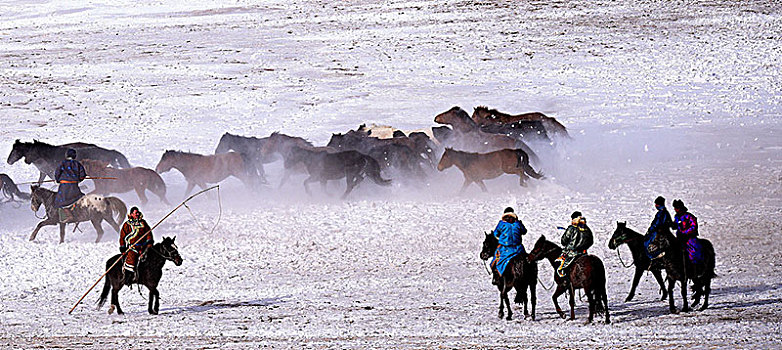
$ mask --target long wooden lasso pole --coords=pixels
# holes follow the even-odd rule
[[[74,310],[81,302],[102,279],[122,260],[129,250],[126,250],[99,278],[84,294],[75,304],[70,310],[67,314],[71,314]],[[219,185],[213,186],[198,192],[189,197],[172,210],[152,227],[150,230],[139,239],[140,240],[144,238],[148,235],[161,223],[176,211],[176,210],[185,205],[185,203],[197,196],[208,191],[219,187]]]
[[[89,176],[84,179],[86,180],[99,180],[97,179],[104,180],[116,180],[119,178],[115,177],[93,177]],[[16,185],[36,184],[40,182],[37,181],[32,181],[28,182],[19,183]],[[45,180],[41,181],[41,183],[56,182],[58,181],[54,180],[49,179],[51,180]]]

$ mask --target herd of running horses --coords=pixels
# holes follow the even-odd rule
[[[327,146],[318,147],[303,138],[275,132],[266,137],[248,137],[224,133],[213,155],[206,155],[170,150],[165,151],[154,170],[142,167],[132,167],[123,153],[88,143],[53,145],[38,141],[28,142],[15,141],[7,160],[9,165],[23,159],[26,164],[32,164],[41,172],[37,184],[31,186],[31,193],[25,193],[5,174],[0,174],[1,192],[6,201],[30,200],[32,209],[37,212],[42,204],[48,214],[35,228],[29,240],[34,240],[42,226],[60,225],[60,242],[64,242],[65,224],[90,221],[96,229],[98,242],[104,234],[100,224],[105,220],[118,232],[127,211],[126,204],[108,194],[135,191],[142,204],[148,203],[147,189],[168,205],[165,181],[158,175],[177,168],[187,182],[186,196],[197,186],[204,188],[233,176],[252,189],[267,183],[264,165],[280,160],[284,162],[280,188],[296,173],[308,175],[303,184],[306,192],[310,193],[309,183],[319,182],[324,189],[328,181],[346,179],[344,198],[366,177],[379,185],[388,185],[393,180],[384,178],[382,173],[397,174],[404,179],[422,179],[428,176],[427,168],[442,171],[454,165],[464,174],[463,192],[473,182],[486,192],[484,181],[505,174],[518,175],[520,185],[524,186],[528,177],[542,179],[544,174],[533,169],[531,163],[540,164],[540,156],[529,146],[552,147],[569,137],[566,128],[555,119],[540,113],[512,115],[484,107],[476,107],[472,115],[455,106],[433,118],[441,126],[410,132],[384,127],[362,125],[343,134],[333,134]],[[714,276],[714,251],[705,239],[707,268],[697,277],[693,267],[686,263],[678,244],[660,243],[670,248],[662,258],[650,262],[643,250],[642,235],[619,223],[609,243],[611,250],[626,243],[633,253],[636,271],[627,301],[631,300],[643,271],[651,270],[660,285],[663,300],[668,297],[671,312],[677,312],[673,298],[675,283],[680,282],[684,311],[690,310],[686,291],[689,280],[694,283],[693,308],[704,297],[703,309],[707,308],[711,280]],[[512,314],[507,294],[512,289],[516,290],[515,302],[523,304],[525,316],[529,315],[527,289],[531,294],[531,316],[535,317],[537,261],[547,259],[555,269],[562,248],[541,236],[530,253],[514,258],[498,286],[500,293],[499,317],[504,317],[503,306],[507,307],[507,320]],[[557,286],[552,298],[560,317],[567,317],[556,301],[560,295],[569,291],[570,319],[574,318],[574,289],[584,289],[589,303],[589,323],[595,314],[604,314],[606,323],[610,322],[607,302],[605,269],[601,260],[593,255],[586,255],[575,262],[565,279],[554,273]],[[77,150],[77,158],[85,167],[89,177],[113,178],[109,181],[94,181],[95,189],[76,203],[71,221],[60,222],[53,203],[55,192],[40,186],[47,176],[51,179],[69,147]],[[157,245],[157,252],[163,252],[138,281],[150,289],[149,313],[157,313],[159,295],[156,289],[162,267],[167,259],[181,265],[181,260],[172,239],[167,238]],[[116,293],[122,286],[117,278],[107,280],[101,299],[101,305],[112,285],[112,308],[121,313]],[[480,256],[485,260],[493,256],[498,244],[494,236],[487,233]],[[667,289],[660,273],[667,272]],[[660,240],[671,239],[658,234]]]

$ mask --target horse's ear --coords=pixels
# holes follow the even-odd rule
[[[176,237],[175,235],[172,239],[172,242],[174,242],[176,238]]]
[[[540,242],[546,241],[546,239],[544,235],[541,235],[539,239],[537,240]]]

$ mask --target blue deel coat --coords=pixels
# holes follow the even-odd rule
[[[78,184],[86,178],[86,171],[80,162],[72,159],[68,159],[63,161],[55,173],[55,180],[59,183],[58,191],[55,197],[54,205],[59,208],[65,207],[74,203],[84,195],[80,190]]]
[[[516,221],[512,223],[502,220],[497,225],[493,233],[498,239],[499,245],[495,253],[495,258],[493,264],[501,276],[503,274],[510,260],[517,255],[521,253],[526,253],[522,243],[522,235],[526,234],[527,230],[521,221]]]

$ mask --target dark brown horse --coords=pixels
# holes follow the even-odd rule
[[[59,225],[60,233],[60,243],[64,243],[65,229],[66,223],[76,223],[90,221],[93,225],[97,233],[96,243],[100,242],[104,232],[101,226],[102,221],[107,221],[118,233],[120,230],[120,224],[124,218],[127,212],[127,207],[121,200],[115,197],[105,197],[92,194],[83,196],[73,204],[72,212],[73,218],[66,222],[60,222],[59,219],[58,209],[54,205],[55,192],[33,185],[31,196],[31,209],[36,213],[42,204],[44,205],[47,217],[38,224],[31,235],[29,240],[32,241],[36,238],[38,232],[43,226],[52,225]]]
[[[25,164],[32,164],[38,168],[40,172],[38,183],[40,185],[47,175],[54,180],[55,171],[65,158],[65,152],[70,148],[77,148],[77,160],[90,159],[104,161],[116,167],[131,167],[124,155],[117,151],[98,147],[92,144],[82,143],[72,143],[59,146],[52,145],[35,140],[32,142],[20,142],[20,140],[16,140],[8,157],[7,164],[13,164],[24,157]]]
[[[454,165],[462,171],[465,179],[461,191],[462,192],[473,182],[480,186],[483,191],[488,192],[483,180],[496,178],[503,174],[517,174],[520,178],[519,182],[522,187],[526,185],[525,181],[528,175],[536,179],[540,179],[544,176],[536,171],[529,165],[529,158],[524,150],[518,149],[507,149],[486,153],[469,153],[446,148],[438,165],[438,170],[442,171]]]
[[[342,197],[343,199],[367,176],[377,184],[384,186],[390,185],[391,180],[383,179],[380,174],[380,167],[377,161],[370,157],[355,151],[348,151],[331,153],[323,150],[295,147],[291,148],[290,154],[286,159],[286,168],[302,164],[306,166],[309,176],[304,182],[306,193],[311,194],[308,183],[319,181],[324,189],[328,180],[346,179],[347,187]]]
[[[495,109],[490,109],[485,106],[479,106],[474,109],[472,118],[477,124],[483,127],[494,125],[499,126],[507,125],[511,126],[515,125],[518,129],[536,132],[540,131],[539,125],[543,127],[543,133],[569,138],[569,135],[565,126],[558,122],[555,118],[549,117],[542,113],[535,112],[512,115],[501,112]]]
[[[700,298],[705,296],[704,303],[699,310],[704,310],[708,307],[711,288],[711,280],[716,277],[715,270],[715,252],[712,243],[705,239],[698,239],[702,250],[704,261],[700,266],[692,266],[681,244],[673,234],[658,234],[650,244],[665,248],[661,257],[655,259],[663,266],[667,274],[669,305],[670,313],[678,313],[673,296],[673,292],[677,281],[680,283],[683,305],[681,311],[687,312],[700,303]],[[693,304],[689,305],[687,299],[687,288],[689,279],[693,281]]]
[[[562,248],[541,236],[528,256],[529,261],[538,261],[547,258],[554,270],[554,277],[557,287],[552,297],[557,312],[563,319],[567,317],[560,307],[557,300],[560,295],[567,291],[569,292],[570,320],[574,320],[575,289],[583,288],[588,299],[589,309],[588,323],[591,323],[595,314],[604,313],[606,324],[610,323],[606,289],[606,277],[604,265],[600,259],[593,255],[583,255],[579,257],[570,265],[568,274],[564,278],[559,276],[556,271],[559,265],[558,259],[562,253]]]
[[[164,237],[162,242],[156,244],[149,248],[146,253],[146,258],[140,262],[137,268],[138,278],[134,283],[140,285],[146,286],[149,291],[148,308],[149,314],[158,314],[159,310],[159,292],[157,288],[162,275],[162,269],[166,261],[172,261],[176,266],[180,266],[183,260],[178,252],[178,248],[175,243],[175,238]],[[121,254],[117,254],[106,261],[106,269],[111,268],[106,276],[106,278],[102,292],[98,302],[98,310],[102,307],[107,299],[109,293],[111,290],[111,305],[108,312],[110,314],[116,309],[119,315],[124,313],[119,304],[119,291],[124,287],[123,280],[122,262],[115,264],[116,260],[121,258]]]
[[[504,149],[521,149],[528,154],[531,160],[536,163],[539,163],[539,159],[536,153],[523,141],[506,135],[486,132],[482,131],[479,126],[472,120],[467,112],[458,107],[454,107],[449,110],[439,114],[435,117],[434,121],[441,124],[451,125],[453,129],[445,140],[441,140],[438,136],[438,140],[442,142],[444,146],[467,151],[483,153]]]
[[[637,232],[627,228],[625,222],[617,222],[617,227],[607,246],[613,251],[623,244],[627,244],[628,248],[630,249],[635,267],[635,271],[630,291],[624,302],[630,302],[635,294],[636,289],[641,277],[645,271],[651,271],[659,285],[662,296],[661,300],[667,299],[667,289],[664,283],[661,272],[663,267],[657,262],[653,265],[647,254],[643,244],[644,236]]]
[[[512,320],[512,312],[510,303],[508,297],[508,293],[513,287],[516,291],[516,296],[513,302],[523,304],[525,317],[529,316],[527,305],[527,291],[528,287],[530,291],[531,311],[531,319],[535,321],[536,299],[536,290],[538,269],[536,262],[529,262],[525,253],[512,258],[506,267],[505,274],[500,276],[497,286],[500,293],[500,303],[498,317],[503,318],[503,303],[507,308],[507,320]],[[480,254],[480,258],[485,261],[494,256],[499,244],[498,240],[492,233],[486,233]],[[497,271],[496,267],[492,267],[493,273],[499,275]]]
[[[95,188],[91,193],[106,195],[113,193],[124,193],[134,190],[143,204],[147,203],[148,199],[145,193],[147,189],[158,196],[163,203],[170,204],[166,198],[166,185],[160,176],[153,170],[141,167],[136,167],[119,169],[110,167],[105,162],[90,160],[83,160],[82,163],[85,168],[87,175],[93,177],[112,177],[117,179],[94,179]]]
[[[30,200],[30,194],[21,191],[11,178],[6,174],[0,172],[0,192],[6,201],[17,202],[16,196],[21,200]]]
[[[271,156],[265,157],[261,155],[261,150],[268,137],[259,138],[234,135],[227,132],[222,135],[214,154],[226,153],[230,151],[238,152],[243,158],[250,174],[256,177],[260,183],[266,183],[265,174],[263,164],[275,161],[277,157]]]
[[[292,147],[307,148],[315,147],[309,142],[302,138],[288,135],[277,132],[273,132],[266,140],[260,152],[261,157],[268,158],[273,156],[276,154],[280,155],[287,164],[287,160],[290,156]],[[306,173],[306,167],[302,164],[297,164],[295,165],[285,166],[283,176],[278,187],[281,188],[289,179],[292,174],[297,173]]]
[[[207,189],[207,184],[218,183],[230,176],[234,176],[240,180],[248,187],[253,188],[256,184],[253,180],[253,176],[248,172],[243,159],[238,153],[234,152],[212,155],[203,155],[178,151],[167,150],[161,158],[155,169],[156,173],[165,173],[173,168],[179,170],[184,176],[188,184],[185,193],[185,197],[191,192],[196,184],[203,189]]]

